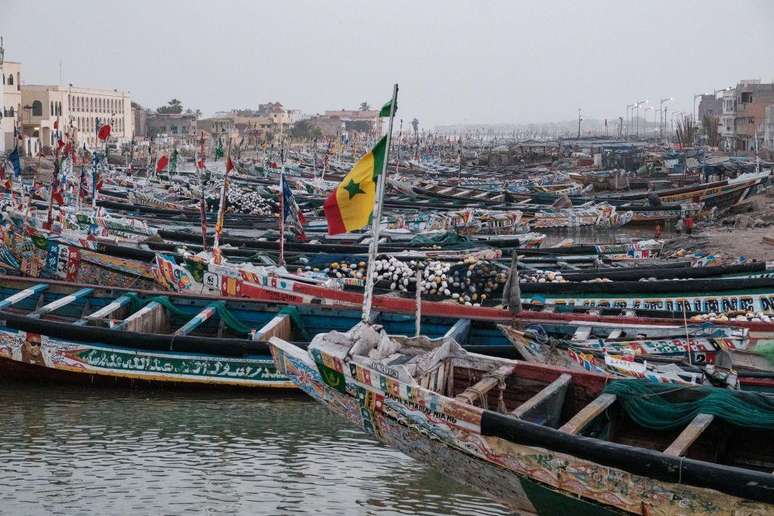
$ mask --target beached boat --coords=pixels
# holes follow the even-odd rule
[[[383,442],[519,511],[544,514],[767,514],[774,510],[774,447],[769,437],[774,426],[774,400],[764,395],[693,386],[655,384],[633,379],[614,381],[600,375],[514,361],[488,358],[465,352],[452,340],[392,339],[364,324],[345,334],[337,333],[317,336],[306,350],[275,337],[270,342],[277,369],[318,401]]]

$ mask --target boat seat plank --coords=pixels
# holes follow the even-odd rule
[[[470,404],[474,404],[476,400],[482,401],[482,405],[486,405],[486,394],[498,385],[502,379],[513,374],[514,366],[503,366],[490,373],[484,375],[478,382],[455,397],[455,400]]]
[[[36,284],[36,285],[20,291],[0,301],[0,309],[8,308],[36,294],[38,294],[44,291],[48,288],[48,284]]]
[[[684,455],[687,450],[711,423],[714,419],[714,415],[700,413],[686,426],[680,434],[669,446],[663,453],[678,457]]]
[[[130,302],[131,298],[127,295],[123,295],[96,311],[73,323],[75,326],[84,326],[89,322],[98,320],[107,317]]]
[[[187,335],[212,317],[216,312],[216,303],[210,303],[195,316],[178,329],[173,335]]]
[[[571,434],[577,434],[596,417],[613,404],[616,400],[616,396],[612,394],[602,394],[596,398],[582,409],[558,430]]]
[[[576,329],[573,335],[572,340],[584,340],[588,339],[589,335],[591,334],[592,328],[589,326],[581,326]]]
[[[612,330],[608,336],[608,339],[617,339],[621,336],[623,332],[620,328],[615,328],[617,329]]]
[[[287,341],[291,340],[292,321],[289,314],[281,314],[274,317],[262,327],[256,331],[253,337],[253,341],[267,341],[273,337],[277,337]]]
[[[164,307],[156,301],[152,301],[136,312],[117,324],[113,326],[113,329],[137,332],[145,332],[152,333],[156,332],[157,323],[162,323],[165,317]]]
[[[83,288],[71,294],[64,296],[41,307],[26,316],[30,318],[37,319],[45,315],[53,312],[89,295],[93,292],[93,288]]]
[[[516,417],[552,427],[555,427],[558,423],[567,390],[571,382],[572,378],[571,374],[564,373],[536,394],[513,410],[510,414]],[[544,408],[546,413],[543,421],[535,421],[536,417]]]
[[[458,343],[463,344],[467,342],[467,341],[471,326],[471,319],[459,319],[443,336],[443,341],[452,338]]]

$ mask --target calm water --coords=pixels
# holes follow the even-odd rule
[[[184,393],[20,384],[0,380],[0,514],[166,514],[199,513],[282,514],[299,513],[332,514],[507,514],[505,509],[399,453],[380,445],[313,402],[300,396],[282,396],[251,393]]]

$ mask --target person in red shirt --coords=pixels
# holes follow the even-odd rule
[[[687,232],[691,236],[692,232],[694,225],[694,221],[691,215],[687,215],[684,220],[684,224]]]

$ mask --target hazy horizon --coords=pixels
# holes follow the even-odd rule
[[[423,127],[459,124],[517,124],[558,122],[575,119],[579,106],[585,119],[614,119],[625,114],[625,105],[644,98],[656,105],[661,97],[675,97],[669,111],[692,111],[692,94],[728,87],[743,79],[774,80],[774,1],[749,1],[734,5],[719,1],[655,2],[636,4],[606,1],[574,2],[563,0],[527,5],[517,2],[487,1],[410,2],[401,0],[388,3],[289,1],[275,4],[244,1],[205,2],[150,2],[145,0],[119,4],[91,1],[73,3],[0,1],[0,35],[5,37],[6,60],[22,62],[22,81],[27,84],[58,84],[62,62],[62,84],[129,90],[134,101],[153,109],[176,97],[188,108],[199,109],[206,115],[233,108],[256,108],[260,102],[279,101],[286,107],[313,114],[330,109],[354,109],[364,100],[376,107],[388,99],[394,82],[400,83],[399,118],[418,118]],[[743,15],[743,30],[731,30],[726,20]]]

